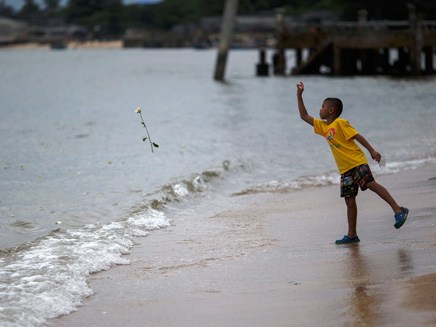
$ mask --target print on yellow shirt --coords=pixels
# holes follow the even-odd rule
[[[353,138],[359,133],[345,120],[338,117],[334,122],[328,125],[324,120],[314,119],[314,132],[325,137],[330,147],[339,170],[340,174],[342,174],[355,167],[367,163],[367,160],[365,155],[361,148],[357,145]]]

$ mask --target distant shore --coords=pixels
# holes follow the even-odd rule
[[[87,41],[83,42],[73,41],[66,43],[66,49],[75,49],[79,48],[90,49],[114,49],[123,48],[123,40],[105,41],[101,41],[96,40],[92,41]],[[0,50],[22,50],[45,49],[50,49],[51,45],[48,43],[29,42],[27,43],[22,43],[2,45],[0,46]]]

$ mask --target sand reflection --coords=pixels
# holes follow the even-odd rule
[[[373,287],[372,288],[373,281],[366,257],[362,255],[359,244],[353,244],[348,247],[348,268],[346,277],[347,281],[351,288],[350,298],[347,302],[347,314],[351,320],[351,321],[346,322],[345,326],[376,326],[379,319],[379,315],[377,312],[377,307],[380,303],[381,300],[377,294],[377,290]]]
[[[400,277],[409,277],[414,268],[412,261],[412,258],[410,252],[404,249],[398,249],[397,254],[398,261],[400,272],[402,276]]]
[[[398,249],[396,253],[395,260],[388,262],[378,267],[369,263],[368,257],[362,254],[359,244],[353,244],[348,246],[346,280],[351,289],[347,303],[346,314],[348,318],[345,326],[356,327],[365,326],[369,327],[374,326],[380,326],[382,323],[383,313],[380,309],[383,299],[383,291],[377,285],[393,278],[403,278],[410,274],[414,270],[410,252],[404,249]]]

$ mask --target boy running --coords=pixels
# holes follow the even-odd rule
[[[363,191],[369,189],[377,194],[391,206],[395,215],[395,228],[400,228],[405,222],[407,218],[409,210],[404,207],[400,207],[385,188],[375,181],[367,162],[366,156],[359,146],[354,142],[357,141],[368,150],[372,158],[378,162],[381,160],[381,154],[374,150],[367,140],[354,129],[346,120],[339,118],[342,112],[343,105],[341,100],[337,98],[329,98],[325,99],[319,113],[321,120],[314,118],[307,113],[302,96],[304,89],[304,85],[301,81],[297,86],[297,94],[298,106],[301,119],[314,127],[314,132],[325,137],[331,149],[338,168],[341,175],[341,197],[344,197],[347,208],[348,228],[348,232],[341,240],[337,240],[334,244],[343,244],[360,242],[357,233],[357,211],[356,198],[359,187]]]

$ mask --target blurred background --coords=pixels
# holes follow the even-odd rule
[[[126,47],[193,47],[200,48],[217,46],[225,0],[204,1],[200,0],[0,0],[0,46],[33,42],[49,45],[57,48],[79,46],[91,41],[119,41],[111,46]],[[290,0],[240,0],[234,27],[234,46],[243,47],[275,47],[277,38],[277,9],[282,8],[287,26],[298,23],[309,31],[319,30],[319,25],[331,24],[335,22],[351,22],[364,19],[369,22],[374,21],[408,21],[410,17],[410,5],[414,6],[424,20],[436,20],[436,2],[429,0],[416,1],[398,0],[312,0],[308,1]]]

